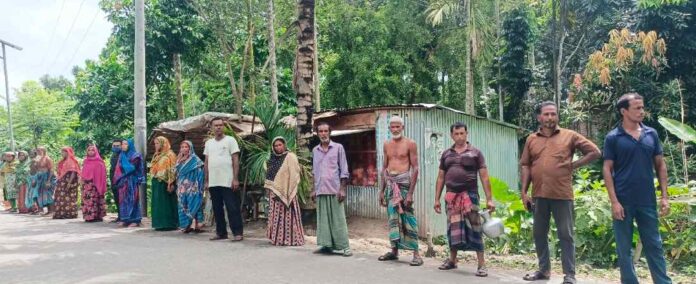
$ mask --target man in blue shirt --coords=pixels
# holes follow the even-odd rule
[[[604,147],[604,159],[603,174],[611,203],[615,238],[622,283],[638,283],[632,260],[632,248],[633,222],[636,221],[637,227],[645,252],[653,282],[659,284],[672,283],[666,272],[666,263],[659,231],[653,167],[657,174],[661,191],[660,216],[669,214],[669,204],[667,190],[667,169],[663,157],[663,152],[656,130],[642,124],[645,115],[643,98],[634,92],[620,97],[615,107],[622,117],[622,123],[606,135]]]

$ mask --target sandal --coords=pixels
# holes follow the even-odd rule
[[[353,255],[350,249],[348,248],[346,249],[344,249],[342,255],[345,257],[349,257]]]
[[[233,242],[238,242],[243,240],[245,238],[241,235],[237,236],[232,236],[234,237],[230,240]]]
[[[477,269],[475,276],[480,277],[487,277],[488,275],[487,268],[484,266],[479,266]]]
[[[334,251],[330,248],[326,247],[322,247],[312,252],[315,254],[332,254],[333,252]]]
[[[198,228],[194,229],[193,228],[193,233],[197,234],[201,233],[206,232],[206,230]]]
[[[440,270],[449,270],[457,268],[457,267],[456,263],[451,261],[448,258],[447,261],[446,259],[442,265],[437,268]]]
[[[529,281],[545,280],[549,280],[550,279],[550,275],[547,275],[539,271],[534,271],[536,272],[526,274],[523,278],[524,280]]]
[[[410,263],[410,266],[419,266],[423,265],[424,262],[422,258],[420,257],[414,257]]]
[[[215,236],[210,238],[209,240],[211,241],[224,240],[228,239],[228,237],[226,236],[215,235]]]
[[[574,276],[566,275],[565,274],[562,284],[576,284],[576,280]]]
[[[398,260],[398,255],[397,255],[392,252],[388,252],[378,258],[379,261],[387,261]]]
[[[189,227],[180,231],[184,234],[188,234],[192,232],[193,231],[195,231],[191,228]]]

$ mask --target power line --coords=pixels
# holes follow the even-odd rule
[[[82,0],[78,9],[77,15],[75,16],[71,25],[69,29],[68,33],[66,37],[63,41],[59,50],[55,57],[50,66],[47,70],[47,72],[50,71],[55,64],[65,46],[65,45],[71,34],[75,24],[77,20],[78,19],[85,0]]]
[[[65,3],[68,0],[63,0],[62,4],[61,4],[58,16],[56,22],[53,27],[53,31],[51,32],[49,42],[47,46],[49,46],[50,47],[53,42],[53,40],[55,36],[56,30],[60,21]],[[42,56],[41,63],[37,66],[43,67],[45,62],[47,53],[44,53],[43,58]]]
[[[91,21],[87,29],[83,35],[77,47],[70,58],[67,68],[69,68],[73,61],[76,55],[80,49],[91,29],[99,13],[99,10],[97,9],[93,16]]]

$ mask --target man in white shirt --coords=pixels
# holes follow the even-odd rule
[[[233,236],[232,241],[239,241],[243,240],[243,223],[241,215],[241,201],[238,176],[239,168],[239,148],[237,142],[234,138],[224,134],[224,123],[222,118],[214,118],[211,122],[211,126],[215,137],[206,141],[204,150],[205,160],[205,188],[210,192],[216,224],[216,235],[210,239],[211,241],[228,239],[225,216],[225,207],[227,207],[227,217],[230,222],[230,226]]]

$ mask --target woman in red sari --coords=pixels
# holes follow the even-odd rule
[[[106,215],[106,211],[105,194],[107,187],[106,169],[105,164],[99,153],[98,148],[94,145],[89,145],[86,152],[86,156],[83,161],[83,166],[81,174],[82,184],[82,209],[83,217],[86,222],[101,222]]]
[[[70,147],[63,147],[61,151],[63,159],[58,163],[57,174],[57,184],[54,196],[54,202],[55,211],[52,219],[73,219],[78,217],[77,201],[79,182],[80,167],[79,163],[75,157],[73,149]]]

